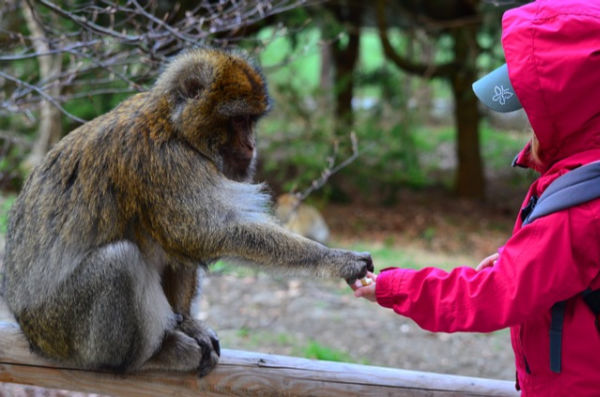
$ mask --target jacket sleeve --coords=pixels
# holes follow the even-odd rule
[[[597,219],[589,204],[580,206],[546,216],[516,231],[503,247],[496,265],[477,271],[470,267],[458,267],[448,272],[438,268],[425,268],[421,270],[393,269],[381,272],[376,281],[376,295],[378,303],[414,320],[422,328],[436,332],[472,331],[479,332],[488,332],[521,323],[532,314],[549,309],[554,303],[571,297],[583,291],[599,273],[600,251],[600,242]]]

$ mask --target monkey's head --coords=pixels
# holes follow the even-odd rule
[[[243,57],[214,49],[195,49],[177,56],[160,76],[153,90],[161,98],[167,98],[172,123],[177,134],[196,150],[214,162],[218,169],[231,179],[242,181],[248,180],[253,174],[256,155],[256,145],[255,128],[256,122],[269,110],[270,102],[265,81],[259,69]]]

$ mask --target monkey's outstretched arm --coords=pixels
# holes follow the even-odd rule
[[[252,263],[286,269],[295,273],[307,273],[322,277],[340,277],[351,280],[363,277],[367,270],[373,270],[371,255],[338,249],[332,249],[314,241],[290,232],[270,221],[237,223],[234,219],[218,225],[214,224],[212,228],[199,228],[196,234],[186,236],[182,235],[175,239],[171,240],[172,236],[168,237],[174,248],[183,241],[186,247],[181,246],[181,252],[194,256],[196,260],[207,261],[225,257]]]
[[[273,221],[267,210],[268,198],[262,191],[262,185],[235,182],[222,177],[210,166],[190,156],[188,161],[181,161],[176,164],[186,164],[189,172],[180,172],[176,169],[164,166],[154,172],[164,172],[164,177],[156,178],[161,184],[146,190],[160,193],[140,198],[147,201],[145,215],[147,219],[148,231],[167,252],[177,257],[198,262],[207,262],[224,257],[228,257],[258,264],[306,272],[315,275],[352,279],[364,276],[367,270],[372,270],[372,261],[368,254],[330,248],[284,229]]]
[[[319,265],[323,267],[336,262],[336,257],[342,255],[343,251],[328,248],[321,244],[288,231],[273,223],[251,223],[247,224],[233,224],[227,225],[221,230],[215,231],[215,235],[219,235],[219,241],[218,252],[219,256],[239,258],[251,262],[268,265],[305,268]],[[328,271],[324,268],[319,271],[326,272]]]
[[[219,257],[230,257],[249,262],[286,269],[297,273],[302,272],[321,277],[340,277],[351,280],[362,277],[373,267],[370,255],[338,249],[332,249],[311,240],[290,232],[273,223],[258,223],[254,224],[234,224],[228,225],[223,229],[214,233],[215,236],[219,235],[219,244],[216,248]]]

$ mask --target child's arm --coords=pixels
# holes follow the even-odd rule
[[[373,302],[376,302],[375,289],[376,288],[375,283],[377,277],[374,273],[369,272],[366,277],[360,280],[356,280],[354,285],[350,285],[354,292],[355,297],[361,297]],[[476,268],[477,271],[481,270],[488,267],[492,267],[496,262],[499,256],[498,252],[491,255],[483,259]]]
[[[425,268],[418,270],[397,268],[383,271],[378,275],[375,292],[377,303],[383,307],[392,308],[396,313],[412,318],[421,327],[430,331],[456,332],[461,331],[489,332],[524,322],[533,315],[548,311],[554,303],[567,299],[583,291],[598,275],[599,269],[600,245],[594,243],[600,229],[600,221],[582,207],[574,217],[575,208],[555,213],[542,218],[516,231],[503,247],[497,260],[485,260],[481,270],[463,266],[448,271],[437,268]]]

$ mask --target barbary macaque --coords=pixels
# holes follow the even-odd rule
[[[27,180],[11,211],[4,261],[4,297],[34,351],[63,364],[86,369],[104,369],[120,372],[149,369],[196,371],[202,377],[216,365],[221,350],[216,333],[190,315],[190,304],[196,292],[198,271],[223,257],[258,265],[324,277],[342,277],[352,282],[374,268],[369,254],[329,248],[283,229],[269,214],[269,199],[262,184],[251,183],[256,156],[255,123],[268,111],[270,104],[266,83],[259,69],[242,56],[213,49],[196,49],[180,54],[170,63],[150,90],[131,97],[112,110],[77,128],[56,144]]]

